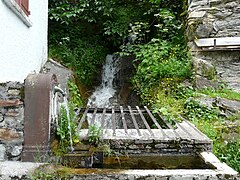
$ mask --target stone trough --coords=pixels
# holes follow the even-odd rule
[[[89,124],[101,124],[101,130],[100,141],[103,146],[108,146],[108,151],[112,153],[106,152],[101,146],[93,150],[89,147],[75,147],[75,151],[64,156],[64,164],[73,168],[69,170],[69,177],[77,179],[156,179],[160,180],[177,179],[197,179],[201,180],[214,179],[237,179],[238,173],[224,163],[222,163],[211,153],[212,147],[212,141],[198,130],[193,124],[185,120],[181,122],[175,122],[174,127],[162,119],[157,121],[155,115],[146,107],[142,108],[136,107],[136,109],[129,107],[125,110],[123,107],[115,108],[87,108],[77,110],[80,115],[79,124],[78,128],[81,129],[79,133],[81,141],[87,141],[89,133],[89,129],[82,129],[82,125],[85,121],[89,121]],[[151,129],[149,118],[156,125],[156,129]],[[129,124],[128,116],[133,122],[133,124]],[[139,123],[142,119],[145,129]],[[97,120],[103,120],[98,123],[94,122]],[[105,120],[104,116],[111,117]],[[162,118],[159,113],[157,118]],[[121,123],[117,123],[117,118]],[[84,151],[86,156],[82,155]],[[104,122],[108,119],[108,123]]]

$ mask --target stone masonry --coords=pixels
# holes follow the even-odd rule
[[[20,160],[21,156],[23,139],[23,131],[24,109],[22,100],[23,88],[23,84],[16,82],[8,82],[6,83],[0,83],[0,161],[7,160]]]
[[[228,48],[216,51],[217,50],[205,51],[199,49],[193,41],[197,39],[208,38],[217,38],[240,37],[240,2],[235,0],[189,0],[189,5],[187,21],[187,35],[189,43],[189,46],[192,52],[193,57],[196,76],[196,83],[197,87],[201,88],[207,86],[218,86],[219,80],[227,84],[231,88],[239,92],[240,92],[240,87],[239,83],[240,79],[240,53],[239,49],[234,49]],[[217,84],[216,79],[219,79]]]

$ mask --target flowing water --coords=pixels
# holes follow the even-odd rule
[[[65,108],[68,121],[68,127],[70,139],[70,144],[71,152],[73,152],[74,148],[73,148],[72,133],[71,124],[70,120],[71,122],[70,118],[70,114],[69,110],[68,101],[66,95],[65,97],[64,95],[63,100],[62,106]]]
[[[116,91],[117,90],[113,87],[115,86],[116,75],[119,69],[118,68],[118,61],[119,59],[114,57],[114,55],[107,55],[106,58],[105,64],[104,64],[102,72],[102,79],[101,83],[96,89],[91,96],[88,101],[88,106],[93,107],[103,108],[106,107],[111,107],[117,104]],[[100,126],[100,117],[96,117],[96,119],[95,124],[99,126]],[[109,118],[109,121],[111,117],[107,115],[105,119],[107,119],[106,123],[111,124],[107,122]],[[88,120],[89,120],[93,117],[90,115],[88,115]]]
[[[114,58],[114,56],[112,55],[107,55],[105,63],[103,67],[102,74],[102,80],[100,85],[98,86],[89,99],[88,104],[88,106],[93,107],[99,107],[101,108],[106,107],[110,107],[113,105],[111,101],[111,100],[114,96],[116,92],[116,91],[114,88],[114,81],[118,70],[117,66],[118,62],[118,58]]]

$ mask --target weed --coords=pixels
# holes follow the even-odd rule
[[[214,120],[219,119],[220,111],[216,108],[209,108],[205,106],[200,104],[200,103],[195,100],[191,98],[185,102],[185,115],[191,120],[196,118],[204,120],[210,121]]]
[[[70,101],[74,106],[78,107],[82,107],[84,105],[84,101],[82,97],[76,84],[72,81],[68,81],[68,86],[70,93]]]
[[[95,125],[90,125],[89,128],[88,140],[89,142],[90,143],[94,145],[98,145],[100,138],[101,131],[101,127],[99,127]]]
[[[56,133],[57,135],[60,139],[59,147],[56,153],[58,154],[56,155],[61,155],[61,154],[66,152],[68,147],[70,146],[70,141],[71,141],[76,144],[77,143],[79,142],[79,137],[76,131],[77,127],[76,120],[76,116],[74,110],[74,106],[70,104],[69,105],[69,111],[70,125],[69,122],[67,112],[65,108],[66,107],[61,106],[60,114],[59,116],[58,125]],[[70,135],[71,133],[71,137]]]

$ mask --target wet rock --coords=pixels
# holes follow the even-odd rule
[[[133,63],[134,57],[130,57],[132,56],[128,57],[120,58],[119,65],[119,69],[120,69],[117,76],[118,77],[117,84],[118,87],[117,94],[120,105],[127,106],[125,105],[135,106],[140,104],[139,102],[140,100],[136,93],[136,92],[133,91],[132,85],[130,82],[131,79],[133,75],[133,68],[134,70]]]

